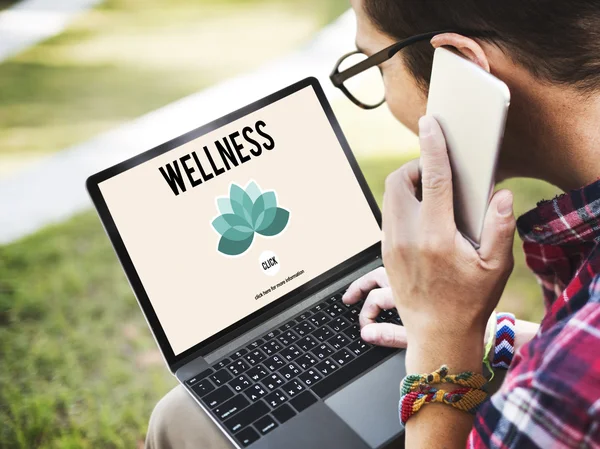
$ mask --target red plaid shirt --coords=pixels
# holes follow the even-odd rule
[[[542,202],[534,209],[519,218],[517,224],[520,236],[523,240],[527,263],[537,277],[543,289],[546,311],[538,335],[516,353],[500,390],[480,408],[467,444],[468,448],[600,448],[600,180],[588,186],[552,200]]]

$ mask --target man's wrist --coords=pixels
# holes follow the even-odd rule
[[[464,371],[482,372],[482,362],[484,349],[481,344],[481,335],[468,336],[452,337],[443,339],[437,338],[429,338],[411,341],[409,337],[408,342],[406,356],[406,369],[409,374],[432,372],[444,364],[448,366],[451,373],[456,373]]]

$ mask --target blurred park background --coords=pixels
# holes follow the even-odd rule
[[[0,191],[18,177],[25,179],[29,172],[64,151],[161,107],[235,77],[240,77],[301,49],[310,52],[316,33],[333,23],[332,36],[336,39],[335,21],[349,8],[346,0],[161,0],[107,0],[83,9],[61,32],[0,61]],[[89,209],[0,246],[0,448],[130,448],[143,446],[148,417],[156,401],[176,384],[164,364],[97,216]],[[360,110],[343,97],[332,92],[330,99],[377,199],[381,201],[385,176],[404,162],[418,156],[418,140],[394,121],[385,106],[371,112]],[[515,244],[516,267],[499,307],[513,312],[520,318],[537,321],[542,317],[543,305],[538,285],[525,266],[518,238]],[[535,206],[537,200],[554,197],[556,189],[538,181],[517,179],[504,184],[515,193],[517,214]],[[31,206],[15,198],[8,207],[0,203],[0,214],[15,214],[19,207]],[[340,48],[353,50],[353,37],[340,32]],[[0,0],[0,14],[16,6],[14,1]],[[64,199],[59,197],[44,207],[57,207]]]

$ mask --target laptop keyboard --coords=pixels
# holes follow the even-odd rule
[[[186,384],[239,443],[243,447],[251,444],[319,400],[324,398],[397,350],[374,346],[361,341],[358,316],[364,301],[354,305],[345,305],[341,300],[344,289],[264,335],[245,347],[215,363],[208,369],[188,380]],[[386,310],[381,313],[376,321],[402,324],[396,310]]]

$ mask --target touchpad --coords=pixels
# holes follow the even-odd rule
[[[373,448],[377,448],[402,432],[403,428],[399,422],[398,407],[400,382],[405,375],[405,351],[402,351],[394,356],[327,399],[325,403]]]

